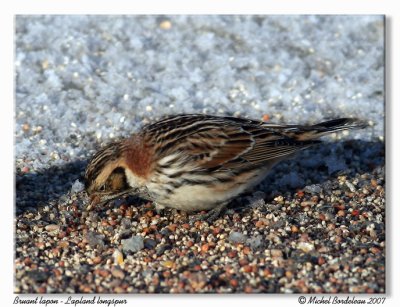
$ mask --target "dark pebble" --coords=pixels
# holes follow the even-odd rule
[[[49,275],[49,273],[41,271],[35,270],[27,273],[28,276],[36,282],[44,282],[48,279]]]
[[[86,238],[90,247],[94,249],[96,248],[100,250],[103,250],[105,247],[104,239],[105,237],[104,235],[89,231],[86,236]]]
[[[168,244],[163,244],[159,246],[156,250],[156,254],[157,256],[161,256],[166,251],[172,249],[172,246]]]
[[[146,238],[144,241],[144,247],[147,249],[151,249],[156,248],[154,247],[158,244],[157,243],[155,240]]]
[[[171,230],[167,229],[169,228],[165,228],[161,230],[160,233],[165,236],[169,236],[167,235],[171,234]]]
[[[121,230],[119,234],[121,239],[126,239],[132,236],[132,231],[128,229],[125,229]]]

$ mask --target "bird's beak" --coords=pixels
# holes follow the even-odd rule
[[[137,193],[133,193],[137,190],[131,189],[129,190],[125,190],[119,193],[113,194],[105,194],[97,193],[90,196],[90,201],[88,207],[87,205],[87,210],[91,210],[94,206],[102,206],[108,202],[110,201],[126,195],[134,195]]]

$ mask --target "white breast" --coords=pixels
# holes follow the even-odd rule
[[[134,175],[132,172],[127,169],[125,169],[125,173],[127,180],[128,183],[131,187],[136,188],[144,187],[146,184],[146,180],[144,180],[144,179]]]
[[[173,194],[168,198],[168,203],[162,205],[166,207],[170,207],[186,211],[208,210],[214,208],[217,204],[226,201],[230,196],[230,191],[224,191],[217,193],[206,186],[200,185],[189,185],[187,186],[183,186],[179,188],[174,190]]]
[[[212,209],[217,205],[226,201],[230,201],[232,199],[260,182],[265,177],[265,170],[262,169],[257,172],[259,176],[251,176],[255,173],[240,177],[242,184],[236,185],[235,182],[225,183],[220,183],[216,186],[202,185],[185,185],[175,189],[163,199],[161,196],[156,202],[163,207],[168,207],[186,211],[191,211],[208,210]],[[160,189],[160,185],[151,183],[147,185],[149,191]]]

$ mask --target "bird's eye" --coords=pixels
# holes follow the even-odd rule
[[[99,191],[106,191],[106,185],[104,184],[100,186]]]

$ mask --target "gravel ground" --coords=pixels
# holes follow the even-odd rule
[[[384,21],[382,16],[195,16],[92,17],[88,16],[17,16],[16,21],[16,69],[15,150],[16,166],[15,247],[15,293],[202,293],[385,293],[385,166],[383,83],[383,39]],[[370,128],[328,136],[325,143],[302,152],[293,159],[279,164],[261,185],[232,202],[225,213],[213,223],[201,222],[191,223],[186,213],[167,209],[158,214],[152,204],[133,197],[110,202],[103,207],[86,210],[88,200],[82,186],[82,175],[88,159],[102,145],[114,138],[129,135],[143,124],[163,115],[182,112],[220,114],[248,117],[280,123],[314,123],[320,120],[344,116],[356,116],[370,121]]]

